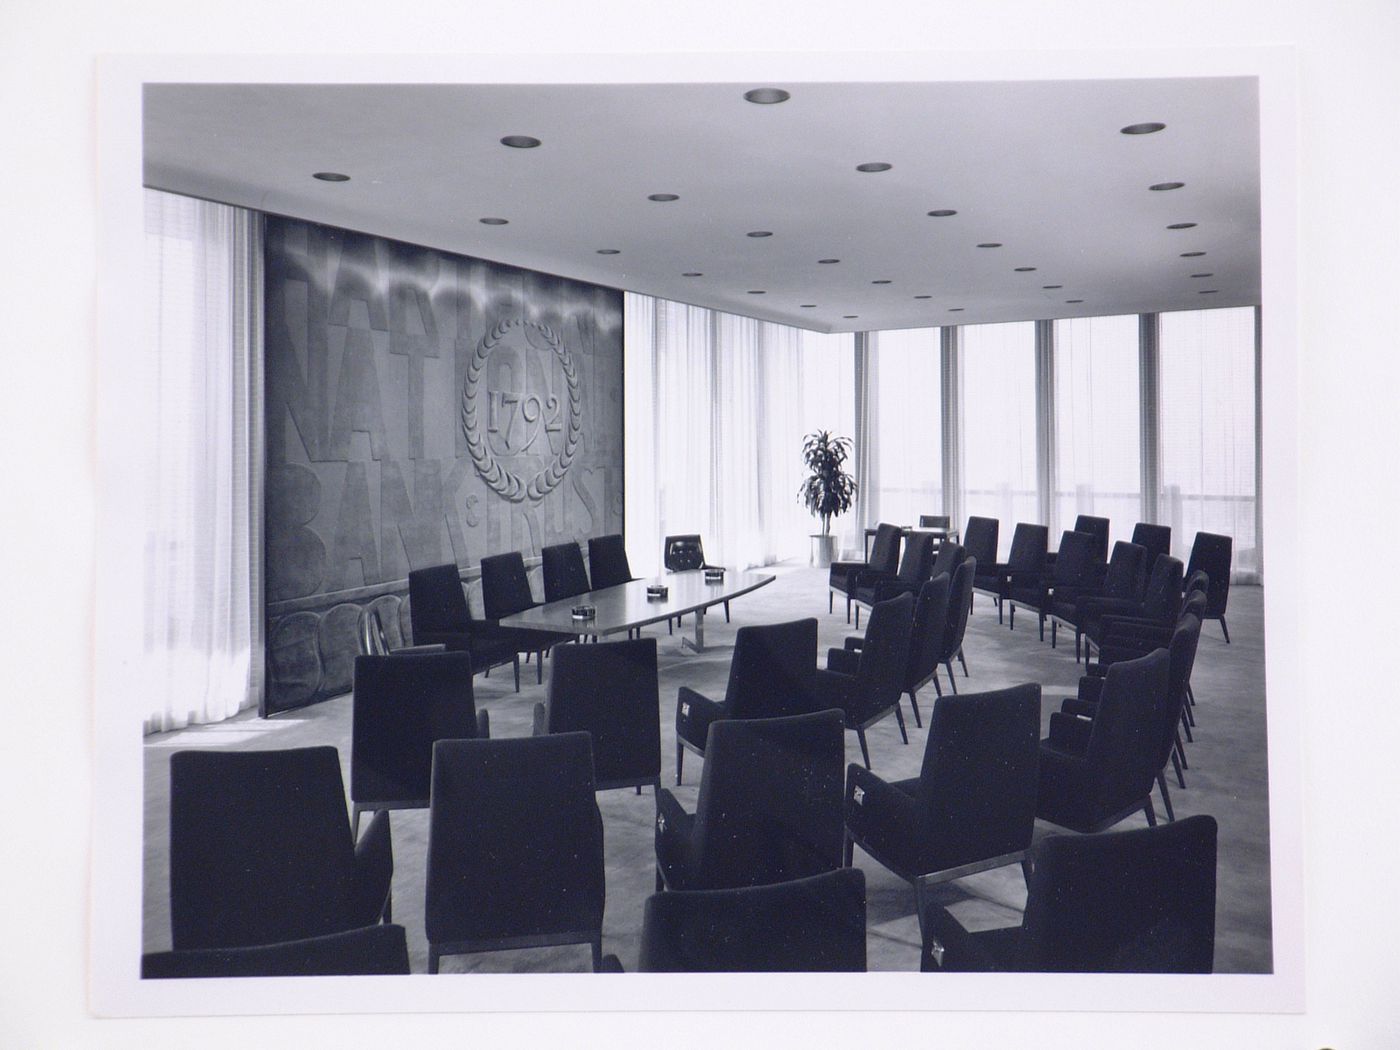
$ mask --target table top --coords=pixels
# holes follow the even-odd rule
[[[711,584],[704,579],[703,570],[689,570],[647,579],[640,579],[541,605],[499,620],[502,626],[553,630],[568,633],[600,636],[620,632],[700,610],[747,593],[772,582],[775,577],[771,574],[727,571],[722,581]],[[596,616],[585,620],[573,619],[572,607],[584,604],[596,606]],[[660,584],[669,588],[667,599],[649,600],[646,594],[647,586]]]

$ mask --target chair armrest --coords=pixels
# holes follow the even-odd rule
[[[1141,603],[1129,599],[1104,597],[1100,595],[1088,595],[1081,599],[1081,614],[1090,617],[1113,616],[1135,616],[1141,613]]]
[[[693,842],[694,816],[684,809],[669,790],[662,788],[656,794],[656,816],[654,828],[655,853],[657,866],[665,875],[667,884],[675,888],[684,888],[685,881],[693,872]]]
[[[848,712],[852,690],[855,681],[853,676],[828,669],[816,668],[813,672],[811,687],[816,711],[839,707],[843,712]]]
[[[537,702],[534,706],[533,710],[532,731],[531,735],[535,737],[543,736],[548,734],[547,721],[547,711],[544,702]]]
[[[912,853],[917,847],[919,808],[915,796],[890,784],[862,766],[852,764],[848,766],[843,810],[846,825],[855,841],[877,847],[882,855],[894,860],[912,860]]]
[[[418,654],[431,653],[439,653],[447,651],[447,646],[443,643],[430,643],[428,644],[419,644],[401,647],[391,651],[390,655]]]
[[[490,725],[489,712],[483,709],[477,711],[477,724],[478,738],[483,739],[490,739]]]
[[[968,931],[941,905],[929,902],[920,917],[922,940],[920,968],[922,972],[993,972],[996,968],[995,961],[989,953],[983,951],[973,935]]]
[[[852,651],[859,651],[863,648],[864,636],[848,636],[844,641],[844,649]]]
[[[1084,676],[1080,679],[1077,697],[1081,700],[1097,703],[1101,696],[1104,678],[1092,676]]]
[[[1063,712],[1052,712],[1047,743],[1056,750],[1078,755],[1086,752],[1093,726],[1093,720],[1087,716],[1067,714]]]
[[[876,602],[884,601],[902,594],[916,592],[917,587],[897,577],[892,577],[877,581],[874,595]]]
[[[379,922],[391,888],[393,861],[389,811],[383,810],[377,812],[354,847],[354,879],[353,902],[355,926],[375,925]]]
[[[844,648],[840,649],[830,648],[828,652],[827,669],[842,675],[854,675],[859,665],[861,653],[859,649]]]
[[[1096,715],[1098,708],[1097,702],[1073,697],[1062,700],[1061,711],[1068,715],[1082,715],[1091,719]]]
[[[709,728],[715,722],[728,717],[730,708],[727,704],[715,701],[686,686],[681,686],[678,690],[676,712],[676,734],[682,739],[703,750],[706,744]]]

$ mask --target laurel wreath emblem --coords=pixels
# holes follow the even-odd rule
[[[478,342],[468,363],[462,397],[461,422],[469,454],[477,471],[490,488],[511,502],[538,501],[559,486],[575,457],[582,435],[581,393],[577,370],[571,353],[549,326],[520,318],[502,320]],[[558,360],[566,380],[568,397],[568,424],[564,445],[545,469],[527,482],[512,471],[501,466],[493,456],[480,427],[477,410],[477,396],[484,367],[491,353],[506,334],[514,328],[530,328],[542,337]]]

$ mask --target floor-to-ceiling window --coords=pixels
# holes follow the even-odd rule
[[[1002,555],[1008,551],[1013,523],[1040,521],[1037,479],[1035,325],[1030,322],[966,326],[961,331],[960,365],[963,448],[963,514],[998,518],[1002,523]]]
[[[915,526],[921,515],[943,513],[941,417],[942,396],[939,328],[882,331],[871,335],[870,433],[875,441],[869,476],[866,481],[868,518]]]

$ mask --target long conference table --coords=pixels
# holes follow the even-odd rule
[[[755,590],[772,582],[775,577],[769,574],[727,571],[719,582],[706,581],[703,569],[671,573],[659,578],[640,579],[540,605],[499,620],[501,626],[551,630],[594,639],[627,631],[693,613],[694,638],[682,638],[682,645],[698,652],[705,651],[704,620],[707,609]],[[586,619],[575,618],[571,610],[581,605],[593,605],[596,614]],[[667,598],[659,599],[648,598],[647,587],[658,585],[668,588]]]

